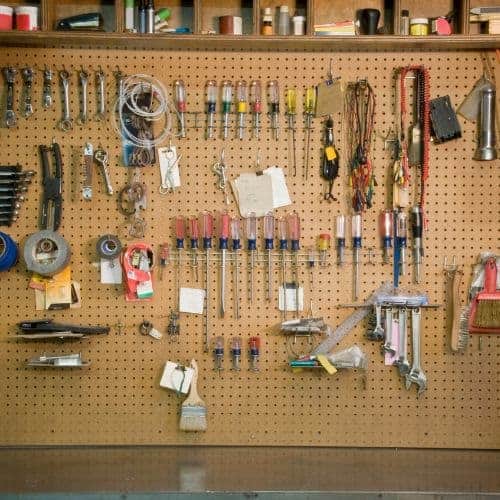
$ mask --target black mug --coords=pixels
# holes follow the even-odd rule
[[[377,9],[368,8],[360,10],[359,14],[360,30],[360,34],[365,35],[374,35],[377,33],[377,29],[380,17],[380,11]]]

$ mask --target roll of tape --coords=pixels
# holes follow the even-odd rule
[[[17,244],[14,241],[10,236],[0,231],[0,271],[7,271],[17,263],[19,253]]]
[[[114,235],[102,235],[98,240],[96,246],[96,250],[99,256],[103,259],[112,260],[118,257],[122,250],[122,245],[118,237]]]
[[[43,276],[52,276],[65,268],[70,263],[71,251],[69,245],[63,237],[56,232],[49,230],[43,230],[29,236],[24,243],[23,256],[27,269]]]

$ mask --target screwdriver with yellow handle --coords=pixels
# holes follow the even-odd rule
[[[304,171],[304,175],[306,180],[308,179],[309,161],[310,145],[310,141],[312,124],[312,120],[314,116],[315,112],[316,104],[316,91],[315,87],[311,87],[306,90],[304,109],[305,118],[306,138],[305,161]]]
[[[288,119],[288,130],[292,137],[292,146],[293,164],[294,176],[298,175],[297,174],[296,151],[295,124],[296,109],[296,104],[297,98],[295,89],[287,89],[286,94],[286,112]]]

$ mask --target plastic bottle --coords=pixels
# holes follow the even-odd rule
[[[278,30],[278,34],[282,36],[286,36],[290,35],[290,18],[289,9],[287,5],[283,5],[279,7]]]
[[[261,35],[272,35],[274,34],[273,25],[273,18],[271,8],[267,7],[264,10],[263,19],[262,17]]]

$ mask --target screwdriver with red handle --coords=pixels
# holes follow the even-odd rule
[[[226,257],[228,246],[229,233],[230,217],[226,210],[220,214],[219,235],[219,249],[221,253],[221,263],[220,294],[220,317],[223,318],[225,314],[225,294],[226,272]]]
[[[213,218],[211,213],[205,211],[200,216],[201,233],[203,242],[203,247],[205,251],[205,302],[206,306],[205,311],[205,352],[209,352],[210,344],[209,319],[210,293],[210,251],[212,247],[213,229]]]

